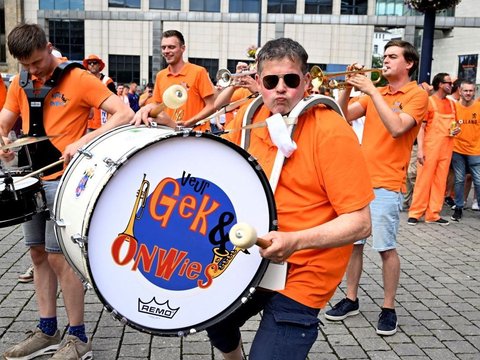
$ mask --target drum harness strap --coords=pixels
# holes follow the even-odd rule
[[[315,94],[308,96],[303,99],[292,109],[287,118],[287,130],[292,138],[298,118],[302,113],[311,107],[320,104],[326,105],[335,111],[341,116],[345,118],[340,106],[338,104],[333,98],[327,96]],[[250,103],[245,113],[242,124],[242,133],[240,146],[247,151],[250,141],[250,134],[252,127],[250,127],[255,113],[263,103],[263,98],[260,96]],[[285,162],[285,157],[281,151],[277,149],[277,153],[269,180],[273,193],[275,192],[284,162]]]
[[[22,70],[20,73],[19,83],[27,95],[29,107],[29,131],[28,135],[34,137],[46,136],[43,119],[44,101],[50,91],[59,84],[64,75],[74,68],[79,68],[84,69],[82,65],[78,63],[70,61],[60,63],[54,71],[50,79],[46,81],[41,88],[35,88],[34,83],[28,71]],[[25,164],[30,162],[33,170],[38,170],[58,160],[62,155],[60,151],[56,148],[50,140],[48,140],[27,145],[28,150],[24,150],[24,146],[19,153],[19,163]],[[64,165],[60,164],[44,172],[44,175],[52,174],[61,170]]]

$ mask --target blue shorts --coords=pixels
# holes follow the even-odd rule
[[[375,199],[370,203],[370,207],[372,223],[372,237],[373,241],[372,248],[379,252],[395,249],[397,245],[396,239],[400,221],[400,211],[402,204],[402,195],[400,192],[396,192],[380,188],[374,189]],[[366,239],[355,242],[356,245],[364,244],[366,243]]]
[[[22,228],[25,240],[25,244],[30,247],[35,246],[45,246],[45,252],[60,253],[62,252],[54,233],[54,225],[52,220],[50,220],[46,213],[41,213],[33,216],[32,220],[26,222],[22,224]],[[47,181],[43,182],[43,187],[45,192],[47,203],[47,208],[51,211],[53,208],[56,191],[59,185],[59,180]]]
[[[257,291],[249,301],[227,318],[207,329],[207,333],[213,345],[224,353],[228,353],[236,349],[240,340],[240,328],[249,318],[257,313],[263,308],[263,315],[251,347],[249,355],[249,360],[304,360],[307,356],[318,335],[319,309],[310,308],[278,293],[272,292]]]

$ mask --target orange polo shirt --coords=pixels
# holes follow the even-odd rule
[[[166,89],[172,85],[183,85],[187,90],[187,101],[177,111],[184,110],[183,120],[189,120],[201,111],[205,106],[204,98],[214,94],[214,88],[212,83],[205,68],[186,62],[180,73],[175,75],[170,72],[170,66],[162,70],[157,74],[155,84],[153,95],[153,99],[158,103],[162,103],[162,96]],[[210,130],[210,123],[208,122],[195,129],[202,131]],[[170,117],[174,116],[175,110],[171,109],[164,110]]]
[[[345,120],[334,111],[320,105],[307,110],[299,117],[293,138],[299,148],[285,161],[275,193],[279,230],[288,232],[311,228],[327,222],[342,214],[353,212],[367,206],[374,197],[365,161],[355,134]],[[286,286],[281,293],[305,305],[315,308],[322,308],[333,295],[345,272],[354,245],[347,245],[337,248],[306,250],[295,252],[288,260],[289,265]],[[277,151],[277,147],[271,141],[267,128],[256,128],[251,130],[249,152],[258,160],[266,174],[270,176]],[[264,105],[254,114],[253,123],[262,122],[272,114]],[[247,107],[242,107],[235,118],[227,127],[239,129]],[[239,144],[240,132],[236,131],[224,136],[230,140]]]
[[[61,135],[50,139],[52,143],[62,154],[67,145],[79,140],[86,132],[89,113],[92,106],[97,108],[113,93],[94,76],[86,71],[75,68],[65,74],[59,84],[50,91],[44,100],[43,123],[47,135]],[[16,114],[22,115],[22,129],[26,135],[29,130],[29,106],[26,93],[19,84],[19,76],[16,76],[10,86],[4,107]],[[58,178],[62,172],[58,172],[43,178],[46,180]],[[40,81],[35,81],[37,87],[41,86]]]
[[[466,107],[457,102],[455,103],[456,111],[456,120],[462,131],[454,137],[454,151],[461,154],[470,155],[480,155],[480,101],[474,101],[472,105]]]
[[[417,85],[416,81],[412,81],[393,93],[389,86],[378,89],[389,107],[396,113],[407,113],[415,119],[417,126],[415,126],[398,138],[393,138],[381,120],[371,98],[365,95],[360,97],[359,102],[366,111],[366,117],[363,134],[362,147],[367,163],[372,182],[374,188],[383,188],[397,192],[401,191],[410,159],[412,147],[426,113],[428,101],[428,94]]]
[[[7,89],[2,77],[0,75],[0,110],[2,109],[4,104],[6,100],[7,93]]]

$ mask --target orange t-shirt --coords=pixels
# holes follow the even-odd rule
[[[160,71],[157,75],[153,95],[153,99],[158,103],[162,103],[162,96],[166,89],[172,85],[183,85],[187,90],[187,101],[177,111],[183,110],[183,120],[188,120],[192,118],[202,110],[205,106],[204,98],[214,94],[214,88],[212,83],[205,68],[186,62],[180,73],[175,75],[171,73],[169,67]],[[210,123],[207,122],[196,128],[196,130],[205,131],[210,130]],[[174,117],[175,109],[166,109],[165,111],[170,117]]]
[[[92,118],[88,120],[88,129],[94,130],[99,128],[100,127],[105,124],[108,119],[108,113],[98,108],[94,108],[93,111],[93,116]],[[110,84],[114,84],[113,80],[109,77],[102,74],[103,78],[99,80],[106,86],[108,87]],[[112,91],[111,87],[110,90]]]
[[[299,148],[285,161],[275,193],[279,230],[288,232],[311,228],[327,222],[342,214],[353,212],[367,206],[374,197],[365,161],[355,134],[345,120],[335,112],[322,106],[316,106],[307,110],[299,117],[293,138]],[[345,272],[354,245],[347,245],[335,248],[303,250],[294,253],[288,260],[289,265],[286,286],[281,293],[307,306],[321,309],[333,295]],[[267,128],[256,128],[251,130],[249,152],[258,160],[266,174],[270,176],[277,151],[277,147],[271,141]],[[253,123],[262,122],[272,114],[263,104],[257,111],[253,119]],[[242,107],[228,127],[235,128],[240,127],[247,107]],[[232,132],[224,137],[239,144],[240,132]]]
[[[428,94],[413,81],[393,93],[388,86],[379,89],[388,106],[396,113],[402,112],[408,114],[414,118],[418,124],[398,138],[393,138],[381,120],[370,96],[361,96],[359,102],[366,111],[366,118],[363,132],[362,147],[367,163],[372,182],[374,188],[384,188],[393,191],[399,192],[402,188],[411,155],[411,149],[427,110]]]
[[[246,98],[252,94],[247,88],[237,88],[232,95],[231,100],[230,98],[230,103],[241,100]],[[227,112],[225,118],[225,126],[232,121],[235,115],[238,111],[238,109],[237,109],[230,112]],[[239,107],[244,106],[243,104]],[[246,102],[248,104],[249,102],[250,101]]]
[[[62,154],[67,145],[79,140],[86,132],[89,113],[92,107],[98,108],[110,96],[114,94],[94,76],[86,71],[75,68],[65,74],[59,84],[50,91],[44,100],[43,123],[47,135],[61,135],[50,139],[52,143]],[[27,95],[19,83],[20,76],[16,76],[10,86],[4,107],[16,114],[22,115],[22,129],[26,135],[29,130],[29,107]],[[43,178],[46,180],[59,178],[61,171]],[[40,82],[34,80],[35,86],[41,87]]]
[[[0,110],[2,109],[4,104],[6,100],[7,93],[7,89],[2,77],[0,75],[0,83],[1,81],[0,88]]]
[[[466,107],[460,104],[460,102],[455,103],[456,109],[456,117],[457,121],[462,131],[454,137],[454,151],[461,154],[470,155],[480,155],[480,102],[474,101],[472,105]]]

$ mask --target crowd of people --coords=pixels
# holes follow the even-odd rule
[[[283,164],[275,191],[279,230],[260,235],[272,244],[259,253],[273,262],[288,262],[288,270],[284,290],[275,291],[257,290],[249,301],[230,315],[206,329],[210,342],[228,359],[242,360],[240,327],[252,316],[262,311],[263,316],[249,353],[249,359],[305,359],[318,334],[319,311],[325,308],[346,273],[346,297],[325,312],[325,319],[339,322],[360,312],[358,290],[363,268],[363,252],[367,237],[372,236],[372,248],[379,253],[382,264],[384,297],[376,330],[378,335],[391,336],[397,332],[398,322],[395,310],[396,294],[400,279],[400,260],[396,250],[401,208],[408,205],[408,224],[416,225],[423,216],[427,223],[448,225],[449,221],[439,216],[447,194],[454,197],[451,221],[461,221],[470,178],[474,185],[476,198],[480,195],[480,129],[477,118],[480,102],[475,100],[475,85],[469,80],[456,80],[459,98],[452,100],[453,83],[449,74],[441,73],[434,77],[431,86],[411,80],[420,62],[416,48],[406,41],[392,40],[385,45],[382,73],[388,84],[380,88],[361,72],[349,74],[336,99],[345,117],[326,104],[306,107],[297,119],[291,136],[295,144],[287,154],[279,144],[274,130],[261,124],[285,124],[283,120],[307,95],[319,92],[319,79],[312,76],[307,67],[308,55],[300,43],[288,38],[271,39],[256,51],[254,72],[245,62],[238,63],[234,82],[220,89],[213,84],[206,69],[184,60],[185,39],[178,30],[168,30],[162,34],[161,51],[167,65],[139,95],[137,83],[119,84],[103,73],[106,64],[95,54],[83,59],[84,70],[68,65],[68,60],[56,54],[43,29],[37,25],[19,24],[7,36],[8,49],[24,69],[0,95],[6,98],[0,117],[1,144],[9,144],[8,134],[19,118],[24,133],[32,137],[61,132],[66,136],[50,139],[40,156],[47,156],[52,148],[67,165],[79,148],[100,135],[123,124],[150,125],[154,122],[174,129],[189,128],[199,131],[211,131],[238,145],[247,137],[246,150],[256,158],[267,176],[271,177],[277,157],[288,158]],[[53,359],[93,359],[92,343],[84,324],[84,287],[62,253],[54,234],[53,223],[43,214],[38,214],[22,225],[26,244],[30,250],[34,270],[21,275],[20,281],[34,280],[39,318],[38,325],[25,339],[3,353],[6,359],[29,359],[51,353]],[[163,94],[172,85],[182,85],[188,92],[187,101],[177,109],[158,110]],[[43,173],[42,181],[48,208],[52,206],[63,168]],[[68,319],[68,332],[62,340],[58,325],[56,295],[61,287]],[[28,89],[42,89],[48,87],[39,116],[30,116],[34,105]],[[253,113],[247,106],[259,94],[262,101]],[[1,159],[7,163],[15,153],[8,149],[0,152]],[[360,121],[361,144],[350,126]],[[51,97],[62,93],[63,106],[54,106]],[[251,123],[253,130],[245,133],[242,127]],[[38,168],[37,158],[33,158],[33,168]],[[352,98],[352,89],[361,94]],[[449,172],[453,185],[447,185]]]

